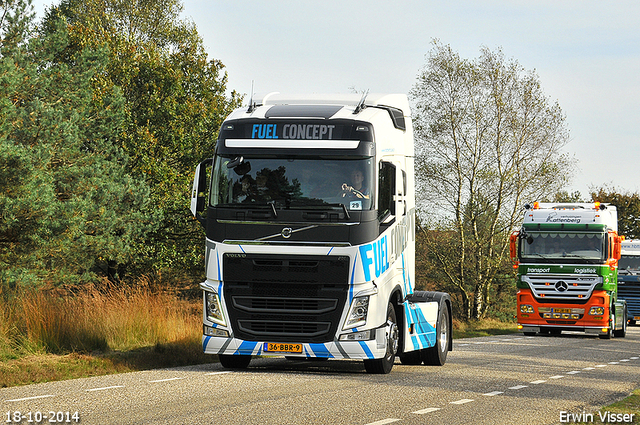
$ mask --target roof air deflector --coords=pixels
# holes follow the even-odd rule
[[[265,114],[265,118],[305,118],[328,119],[335,115],[344,106],[336,105],[273,105]]]

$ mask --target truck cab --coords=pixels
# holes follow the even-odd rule
[[[200,284],[203,291],[203,351],[218,355],[224,367],[246,367],[253,356],[271,356],[362,359],[370,373],[389,373],[396,357],[407,363],[443,363],[451,346],[451,301],[448,294],[415,291],[415,216],[413,136],[408,100],[405,95],[323,95],[289,96],[272,93],[233,112],[222,124],[213,158],[202,161],[195,172],[191,206],[192,213],[202,224],[206,234],[205,255],[206,280]]]
[[[640,240],[635,240],[631,239],[622,241],[621,248],[621,257],[618,264],[618,298],[626,301],[627,305],[627,317],[629,324],[634,325],[640,320]]]
[[[626,303],[617,297],[617,269],[622,237],[617,235],[617,209],[613,205],[597,203],[535,203],[526,205],[521,229],[511,234],[511,254],[518,273],[517,312],[518,328],[527,335],[544,334],[559,334],[565,330],[581,331],[605,338],[626,335]]]

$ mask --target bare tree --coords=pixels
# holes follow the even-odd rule
[[[450,289],[459,292],[467,318],[482,318],[490,304],[490,289],[495,280],[508,266],[508,235],[521,218],[520,212],[524,202],[551,195],[567,184],[575,162],[561,150],[569,140],[565,117],[559,105],[551,102],[543,93],[538,76],[532,71],[527,71],[514,60],[506,60],[501,50],[493,52],[483,46],[479,59],[464,60],[448,46],[436,40],[427,56],[427,62],[410,94],[413,103],[416,140],[416,169],[422,222],[440,236],[444,230],[453,236],[456,249],[440,249],[441,237],[433,238],[429,248],[440,265],[440,271]]]

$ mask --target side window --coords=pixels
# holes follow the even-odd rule
[[[380,162],[378,192],[378,219],[382,222],[387,220],[391,216],[396,215],[394,197],[396,191],[396,167],[392,164],[388,162]]]

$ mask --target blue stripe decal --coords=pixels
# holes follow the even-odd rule
[[[359,341],[360,345],[364,352],[368,359],[373,359],[374,357],[369,348],[364,341]]]
[[[329,351],[325,344],[313,343],[315,344],[309,344],[309,345],[315,356],[316,357],[328,358],[332,358],[334,357]]]
[[[217,278],[220,282],[222,280],[221,277],[221,273],[220,260],[219,256],[218,251],[216,251],[216,255],[217,263],[218,274]]]
[[[349,299],[348,301],[350,305],[353,298],[354,285],[355,277],[355,272],[357,263],[358,255],[358,251],[356,251],[356,253],[353,264],[352,274],[350,282]]]
[[[209,341],[211,338],[211,336],[207,336],[203,341],[203,351],[204,353],[206,349],[206,345],[207,346]]]
[[[334,248],[335,247],[331,247],[331,248],[327,254],[328,255],[330,255],[332,251]]]
[[[413,293],[413,289],[411,285],[410,277],[406,272],[405,258],[404,251],[401,256],[402,258],[403,281],[405,284],[405,294],[408,295]]]
[[[411,336],[411,339],[414,349],[417,350],[421,348],[417,337],[415,336]]]
[[[239,247],[243,253],[246,253],[242,246],[240,244]]]
[[[429,324],[424,316],[421,311],[415,311],[418,316],[417,325],[417,329],[421,342],[426,345],[423,347],[431,347],[435,345],[436,339],[436,329]]]
[[[259,343],[255,342],[247,341],[243,341],[234,354],[240,354],[249,355],[253,354],[253,352],[257,344]]]

